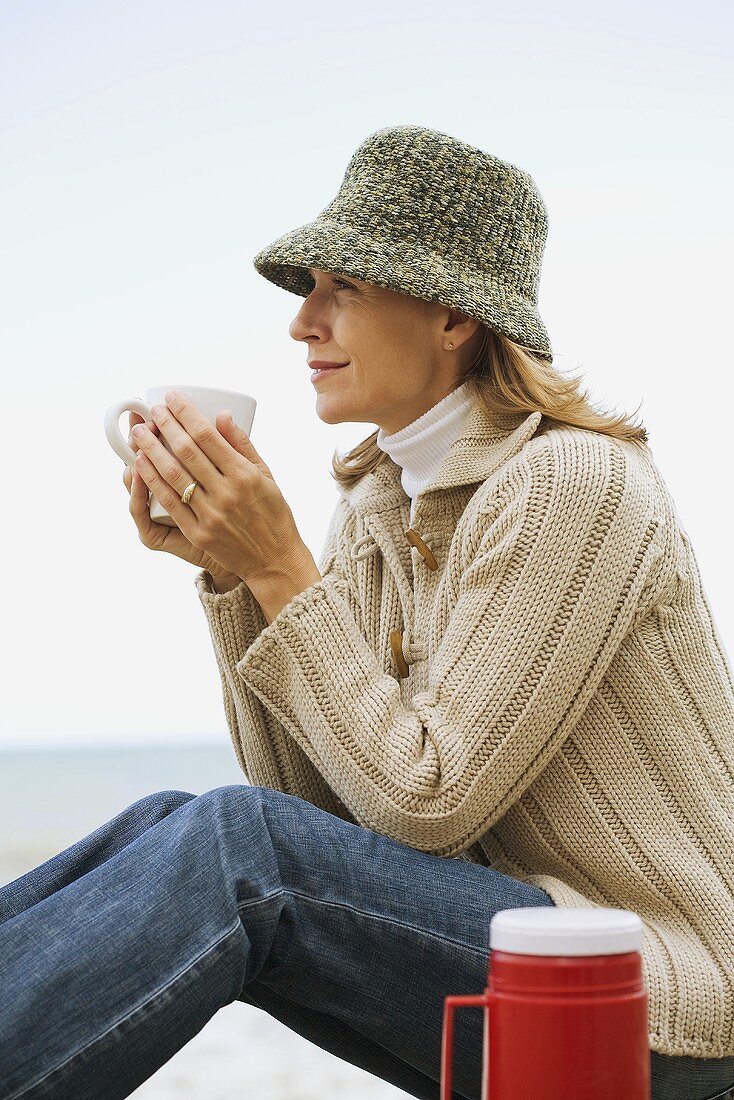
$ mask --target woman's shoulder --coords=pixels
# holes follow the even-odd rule
[[[661,517],[671,511],[669,494],[647,444],[624,440],[601,432],[564,425],[547,424],[528,440],[521,450],[499,469],[482,485],[472,502],[474,511],[495,511],[499,505],[513,506],[520,497],[530,502],[541,497],[557,508],[592,506],[609,507],[610,501],[618,500],[621,507],[642,507]]]

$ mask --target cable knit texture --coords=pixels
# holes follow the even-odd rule
[[[389,455],[353,488],[340,491],[318,564],[323,578],[290,601],[269,625],[245,583],[218,595],[204,571],[194,578],[212,637],[223,689],[226,718],[241,768],[250,782],[295,794],[345,819],[437,856],[468,859],[543,888],[558,905],[631,909],[644,924],[643,968],[650,999],[649,1046],[665,1055],[734,1056],[734,685],[729,662],[704,590],[693,549],[647,444],[622,442],[591,431],[549,426],[540,414],[494,417],[473,402],[432,477],[410,500],[401,481],[401,466]]]

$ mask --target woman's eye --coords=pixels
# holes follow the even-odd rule
[[[350,284],[348,284],[338,279],[333,279],[334,283],[338,285],[340,287],[346,287],[347,289],[351,289],[351,288]]]

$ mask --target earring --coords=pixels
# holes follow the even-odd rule
[[[447,346],[449,347],[447,348],[453,348],[453,343],[449,342]]]

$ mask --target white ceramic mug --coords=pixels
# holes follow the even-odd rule
[[[226,389],[187,385],[178,383],[152,387],[146,391],[146,401],[133,397],[117,401],[108,408],[104,420],[105,433],[110,446],[129,468],[133,468],[137,456],[119,430],[119,418],[125,412],[134,412],[148,420],[152,420],[151,407],[157,404],[165,404],[165,394],[174,388],[185,396],[215,425],[216,414],[224,409],[230,409],[236,424],[250,436],[257,403],[255,398],[247,394]],[[149,509],[151,520],[169,526],[178,526],[173,519],[151,494]],[[157,436],[169,453],[173,453],[160,431]]]

